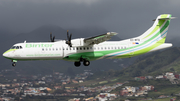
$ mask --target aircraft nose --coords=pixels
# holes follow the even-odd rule
[[[7,52],[3,53],[3,57],[7,57],[9,55],[6,53]]]

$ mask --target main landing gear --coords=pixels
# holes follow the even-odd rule
[[[73,62],[75,63],[73,64],[77,67],[79,67],[81,64],[82,61],[84,66],[89,66],[90,65],[90,61],[86,60],[87,59],[80,58],[80,61]]]

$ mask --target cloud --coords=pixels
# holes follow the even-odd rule
[[[57,25],[63,28],[74,28],[91,27],[91,26],[104,28],[109,31],[113,31],[118,32],[121,38],[125,38],[134,37],[141,34],[149,28],[153,24],[152,20],[156,18],[158,15],[166,13],[172,14],[173,16],[178,17],[180,16],[179,10],[180,6],[179,0],[150,0],[148,1],[142,0],[88,0],[0,0],[0,10],[1,14],[0,21],[0,28],[5,28],[13,31],[19,33],[25,32],[29,32],[40,26],[51,24],[52,25]],[[175,36],[177,34],[179,25],[178,21],[176,19],[171,22],[170,29],[171,33]]]

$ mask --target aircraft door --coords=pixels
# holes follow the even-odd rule
[[[132,42],[130,42],[129,45],[130,50],[129,54],[130,56],[134,55],[134,48],[135,44]]]

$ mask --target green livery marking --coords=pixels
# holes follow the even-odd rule
[[[40,48],[44,47],[48,48],[46,47],[51,47],[55,44],[26,44],[26,48],[36,48],[36,47]]]

